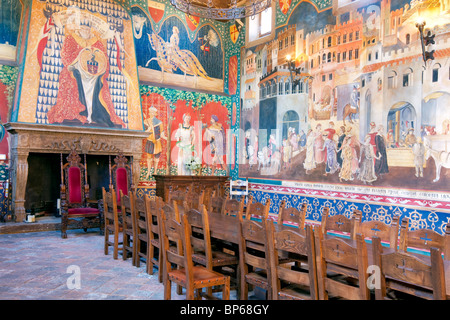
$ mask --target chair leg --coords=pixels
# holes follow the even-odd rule
[[[116,261],[118,258],[118,247],[119,235],[116,231],[114,234],[114,250],[113,257]],[[122,250],[123,255],[124,254],[124,250]]]
[[[172,284],[170,280],[166,279],[164,279],[164,299],[167,300],[171,300],[171,286]]]
[[[222,300],[229,300],[230,298],[230,278],[228,277],[224,286],[223,287],[222,296]]]
[[[109,233],[108,229],[105,230],[104,239],[105,237],[104,244],[104,254],[107,255],[108,255],[109,249],[108,241],[109,239]]]
[[[150,240],[148,244],[147,257],[147,272],[149,275],[153,275],[153,267],[154,265],[152,260],[154,256],[155,251],[154,247],[151,243]]]

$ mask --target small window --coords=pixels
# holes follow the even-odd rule
[[[412,69],[407,69],[407,70],[403,75],[403,82],[402,80],[403,87],[407,87],[412,85],[412,76],[413,74]]]
[[[359,59],[359,50],[357,47],[355,50],[355,59]]]
[[[440,65],[437,65],[433,68],[432,73],[432,82],[438,82],[439,78],[439,71]]]
[[[349,55],[348,59],[351,60],[352,60],[353,50],[349,50]]]
[[[396,88],[396,83],[397,75],[393,70],[389,75],[387,81],[388,79],[388,89],[392,89]]]
[[[330,73],[329,76],[329,80],[332,80],[333,78],[332,73]]]
[[[262,43],[274,38],[274,28],[275,16],[274,3],[272,6],[267,9],[259,14],[247,19],[245,19],[246,23],[246,45],[250,47],[251,46]]]

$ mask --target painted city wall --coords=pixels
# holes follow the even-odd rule
[[[418,222],[414,226],[439,228],[448,221],[447,214],[450,208],[448,188],[450,160],[449,154],[450,132],[450,82],[449,73],[450,31],[448,1],[400,1],[394,0],[372,1],[281,1],[277,2],[275,39],[254,47],[245,47],[241,59],[241,100],[239,177],[249,177],[255,198],[259,201],[272,200],[272,212],[276,214],[282,199],[299,208],[302,202],[308,202],[308,219],[320,222],[322,206],[333,206],[332,213],[351,214],[353,207],[362,210],[366,217],[381,217],[380,212],[405,215]],[[435,34],[433,46],[434,59],[424,63],[418,30],[415,25],[419,11],[430,31]],[[288,54],[294,61],[295,69],[291,75],[287,62]]]
[[[142,130],[143,126],[139,90],[131,17],[126,9],[113,0],[96,1],[94,5],[91,1],[79,0],[72,1],[56,0],[29,0],[24,11],[22,44],[25,49],[25,62],[22,67],[18,85],[17,97],[11,117],[11,121],[32,123]]]

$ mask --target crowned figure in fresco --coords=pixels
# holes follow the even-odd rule
[[[65,24],[65,39],[61,49],[61,55],[63,66],[59,76],[59,89],[56,103],[48,112],[48,123],[62,123],[67,122],[74,123],[78,121],[82,124],[94,124],[107,127],[125,127],[124,123],[115,112],[107,80],[109,73],[109,67],[107,51],[99,34],[91,27],[90,22],[83,24]]]

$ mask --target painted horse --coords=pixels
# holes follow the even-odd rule
[[[149,60],[146,64],[147,67],[151,60],[156,60],[162,71],[162,82],[164,79],[164,72],[168,72],[172,73],[178,69],[179,69],[184,73],[185,79],[187,74],[192,75],[197,78],[199,76],[209,80],[210,78],[197,58],[193,53],[187,50],[182,50],[177,47],[179,46],[172,46],[158,35],[153,33],[154,34],[148,34],[152,49],[156,51],[157,57]]]
[[[345,120],[348,116],[350,123],[354,124],[353,123],[352,117],[353,115],[353,119],[358,112],[358,109],[353,107],[352,107],[350,103],[346,104],[343,110],[343,123],[345,127]]]
[[[433,182],[436,182],[440,180],[441,167],[450,168],[450,152],[448,152],[446,146],[449,141],[448,139],[449,135],[435,135],[433,136],[428,136],[424,137],[424,145],[426,150],[425,155],[425,159],[428,160],[431,156],[435,162],[436,172],[436,176]],[[444,143],[446,147],[442,148]]]

